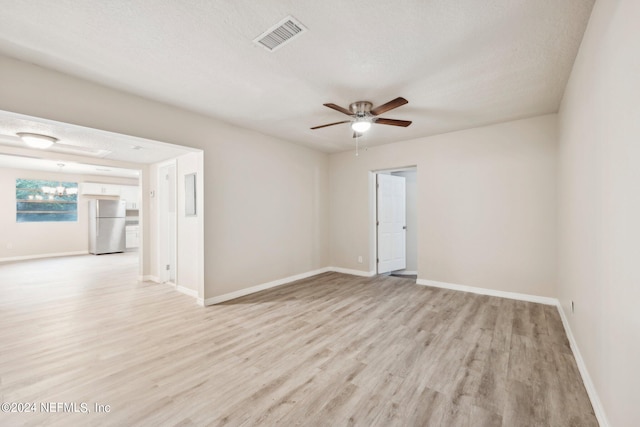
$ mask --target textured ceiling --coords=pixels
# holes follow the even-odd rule
[[[62,154],[68,154],[96,159],[104,159],[145,164],[156,163],[183,155],[194,150],[185,147],[94,129],[32,117],[10,112],[0,111],[0,153],[4,151],[2,147],[25,148],[24,143],[15,133],[20,132],[36,133],[55,136],[60,141],[46,150],[32,150],[34,155],[50,157],[55,153]],[[7,162],[3,162],[0,166],[10,166]]]
[[[75,162],[44,159],[38,159],[34,158],[0,154],[0,167],[43,171],[74,174],[114,176],[129,178],[138,178],[140,174],[138,170],[114,167],[108,167]]]
[[[287,140],[329,152],[351,149],[353,141],[347,124],[311,131],[311,126],[343,120],[348,117],[321,105],[330,102],[346,107],[351,102],[364,99],[377,105],[401,95],[410,103],[383,116],[414,121],[409,128],[375,125],[361,142],[376,145],[557,111],[594,0],[366,0],[336,0],[314,1],[287,0],[181,1],[16,0],[0,2],[0,51],[11,56],[194,111]],[[273,53],[253,44],[251,40],[290,14],[310,30]]]

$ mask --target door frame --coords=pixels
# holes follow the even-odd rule
[[[158,164],[157,171],[157,234],[158,238],[157,253],[157,258],[158,278],[160,283],[169,283],[177,286],[177,241],[178,237],[177,220],[177,162],[175,158]],[[173,189],[175,206],[174,210],[176,214],[173,219],[173,250],[171,259],[167,259],[166,252],[169,239],[168,231],[163,225],[169,222],[167,211],[162,209],[164,200],[167,196],[165,192],[164,179],[165,173],[168,173],[171,166],[173,166]],[[164,267],[167,263],[171,266],[175,276],[172,282],[170,275]]]
[[[412,171],[418,171],[417,165],[406,166],[373,170],[369,171],[369,225],[369,240],[370,244],[369,251],[369,274],[372,276],[378,274],[378,265],[377,261],[378,257],[377,203],[377,174],[382,173],[387,174],[395,172]]]

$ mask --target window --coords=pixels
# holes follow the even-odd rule
[[[73,222],[77,221],[77,206],[78,184],[73,182],[63,182],[42,180],[22,179],[16,179],[16,222]]]

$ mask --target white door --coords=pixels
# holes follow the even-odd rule
[[[159,277],[161,282],[165,282],[176,283],[176,234],[177,230],[176,223],[176,167],[174,162],[163,166],[159,168],[158,185],[159,243]]]
[[[378,255],[377,274],[406,269],[406,200],[405,177],[382,174],[377,174],[377,238],[378,246],[377,251]]]

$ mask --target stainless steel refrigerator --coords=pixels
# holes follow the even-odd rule
[[[124,252],[125,248],[126,201],[112,200],[89,200],[89,252],[96,255],[101,254]]]

